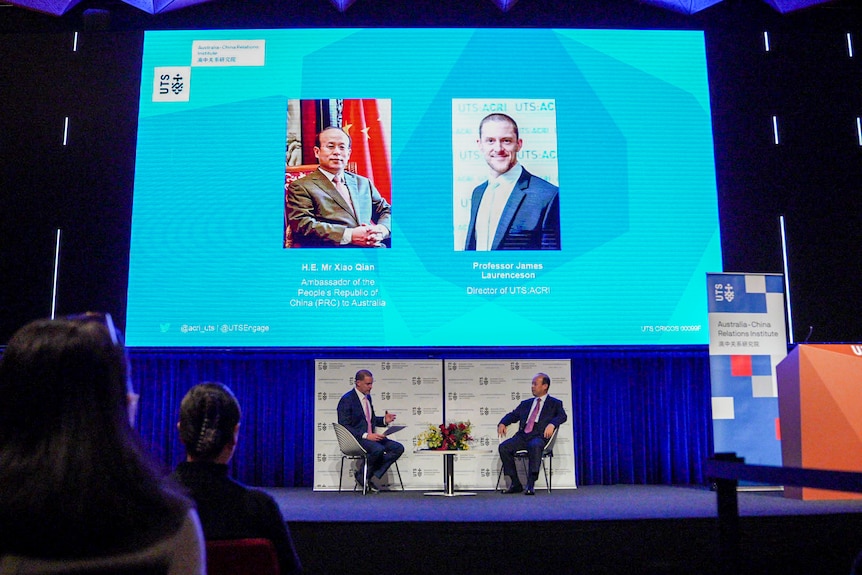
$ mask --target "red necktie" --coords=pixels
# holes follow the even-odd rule
[[[533,432],[532,431],[540,410],[541,398],[537,398],[535,404],[534,408],[531,413],[524,431],[527,433]]]
[[[364,398],[364,408],[367,425],[367,433],[369,434],[373,433],[372,426],[370,404],[369,397],[366,395]]]

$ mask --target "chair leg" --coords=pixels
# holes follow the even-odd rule
[[[545,458],[543,457],[541,461],[543,473],[545,477],[547,491],[549,492],[551,491],[550,482],[550,477],[547,469],[545,463]]]
[[[342,455],[341,462],[338,491],[340,493],[342,489],[343,472],[344,462],[345,457],[343,456]]]
[[[394,463],[399,480],[401,487],[401,491],[405,491],[402,478],[400,472],[398,465],[396,460]]]
[[[500,489],[500,483],[502,476],[502,465],[501,467],[498,476],[495,486],[495,491],[501,490]]]
[[[368,468],[367,457],[363,459],[363,495],[367,495],[368,491],[369,478],[368,475]]]

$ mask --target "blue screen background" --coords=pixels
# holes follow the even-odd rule
[[[666,345],[707,343],[705,273],[722,271],[709,93],[702,31],[450,29],[331,29],[320,30],[146,31],[144,51],[132,226],[126,336],[129,346],[304,347]],[[555,100],[562,228],[560,252],[470,252],[453,250],[452,197],[452,99],[551,98]],[[286,99],[387,98],[392,102],[392,249],[283,249]],[[192,65],[193,40],[265,40],[265,66],[192,66],[188,102],[152,102],[155,67]],[[361,297],[297,297],[303,279],[344,279],[370,291]],[[483,280],[474,263],[543,264],[534,280]],[[470,294],[468,287],[497,288],[494,295]],[[510,294],[511,288],[541,288],[542,293]],[[350,303],[386,302],[381,306],[355,306]],[[297,300],[311,301],[312,307],[295,305]]]

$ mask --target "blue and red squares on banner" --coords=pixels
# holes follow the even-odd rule
[[[771,381],[772,374],[771,356],[767,355],[714,355],[710,357],[712,397],[733,397],[738,410],[754,399],[765,397],[759,390],[766,381]]]
[[[729,355],[731,369],[730,374],[735,377],[771,376],[771,365],[770,356],[766,355],[758,355],[754,356],[744,355]]]
[[[768,313],[768,300],[765,294],[772,293],[783,294],[783,276],[774,275],[709,274],[708,278],[709,284],[708,312],[729,313]]]

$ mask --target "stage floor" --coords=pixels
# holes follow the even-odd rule
[[[307,575],[347,573],[351,575],[393,573],[440,575],[492,574],[536,571],[535,548],[542,548],[541,572],[555,573],[681,575],[809,575],[813,573],[849,573],[853,559],[862,549],[862,500],[802,501],[785,498],[780,491],[739,492],[740,531],[739,554],[742,564],[729,569],[719,531],[716,493],[700,486],[585,486],[574,490],[537,491],[535,498],[481,490],[473,497],[428,497],[420,491],[390,492],[364,496],[357,492],[315,492],[308,488],[265,488],[276,498],[291,529]]]
[[[456,497],[430,497],[419,491],[395,491],[364,495],[358,492],[313,491],[309,488],[269,488],[263,489],[274,496],[288,522],[312,521],[317,522],[354,520],[359,516],[365,521],[452,521],[465,522],[607,520],[717,518],[716,493],[702,486],[612,485],[608,486],[585,486],[577,489],[555,490],[550,493],[537,489],[536,496],[506,495],[493,491],[474,491],[476,496]],[[742,491],[738,493],[739,516],[781,516],[862,513],[862,500],[802,501],[784,497],[782,491]]]

